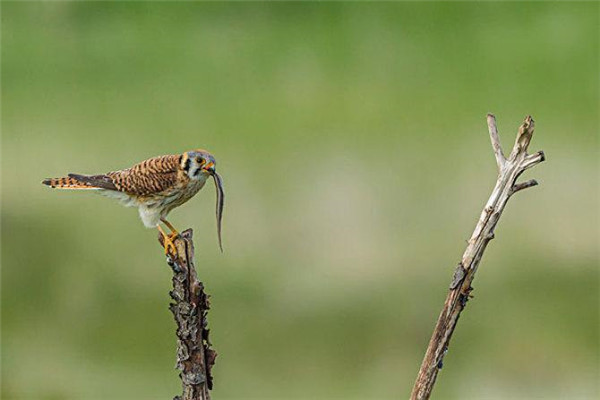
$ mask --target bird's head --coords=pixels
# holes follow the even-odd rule
[[[199,149],[186,152],[181,155],[180,166],[191,180],[205,180],[210,175],[214,175],[216,162],[214,157],[206,150]]]
[[[216,211],[218,240],[221,251],[222,251],[221,227],[224,204],[224,192],[221,176],[216,172],[215,167],[216,162],[214,157],[210,153],[205,150],[197,149],[182,154],[180,158],[180,166],[191,180],[206,180],[209,175],[213,177],[217,194]]]

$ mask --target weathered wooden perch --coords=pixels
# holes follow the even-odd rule
[[[204,286],[198,279],[194,264],[194,247],[192,237],[193,231],[189,229],[181,233],[174,242],[178,255],[168,254],[167,261],[174,274],[172,280],[174,289],[169,293],[174,302],[169,307],[173,314],[177,325],[177,359],[176,368],[181,371],[179,375],[182,381],[183,392],[181,396],[176,396],[173,400],[210,400],[209,391],[212,387],[212,381],[211,368],[215,362],[216,352],[211,349],[207,319],[207,314],[210,307],[208,297],[204,291]],[[159,242],[164,247],[163,237],[159,233]]]
[[[472,290],[471,284],[488,242],[494,238],[494,230],[509,198],[518,191],[537,185],[537,181],[531,180],[520,183],[516,183],[517,178],[527,169],[532,167],[543,161],[545,157],[542,151],[529,155],[527,151],[534,131],[534,120],[528,115],[519,129],[515,143],[507,160],[504,155],[499,140],[495,117],[491,114],[487,114],[488,127],[499,173],[495,187],[481,215],[464,253],[461,261],[456,268],[443,308],[440,314],[411,394],[411,400],[418,400],[429,399],[439,371],[442,367],[443,359],[448,350],[449,343],[459,317],[464,308]]]

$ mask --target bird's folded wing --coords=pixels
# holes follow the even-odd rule
[[[157,194],[174,187],[177,182],[180,155],[167,155],[152,158],[139,163],[130,168],[118,171],[110,172],[105,175],[111,178],[116,190],[133,195],[142,196]]]
[[[94,175],[92,176],[70,173],[69,172],[68,177],[76,180],[76,182],[81,183],[89,187],[110,190],[118,190],[113,181],[109,176],[105,175]]]

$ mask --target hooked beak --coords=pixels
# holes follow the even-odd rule
[[[214,163],[210,161],[203,166],[202,165],[202,169],[206,171],[210,174],[213,175],[215,172],[215,165]]]

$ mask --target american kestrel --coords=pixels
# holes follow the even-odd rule
[[[165,254],[169,254],[169,249],[176,251],[173,241],[178,236],[178,232],[166,219],[168,213],[173,209],[183,204],[195,195],[204,185],[209,176],[213,177],[217,192],[216,216],[217,220],[217,231],[219,246],[222,252],[221,229],[221,224],[224,202],[224,194],[221,178],[215,170],[216,159],[207,151],[200,149],[186,152],[180,155],[167,155],[154,157],[136,164],[130,168],[106,173],[101,175],[90,175],[70,174],[66,177],[45,179],[42,183],[53,188],[81,190],[92,190],[106,196],[118,199],[126,206],[138,206],[139,214],[145,226],[149,228],[157,228],[164,237],[165,249]],[[161,221],[172,231],[168,236],[159,225]]]

